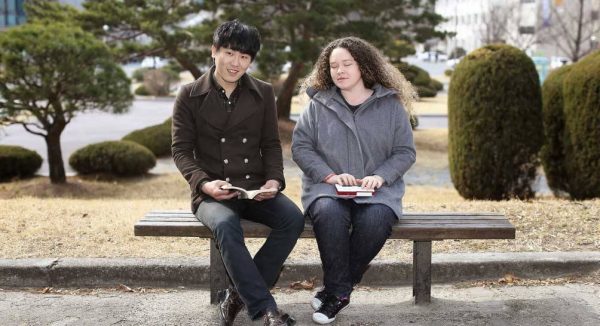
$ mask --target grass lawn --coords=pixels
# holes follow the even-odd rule
[[[148,257],[208,256],[209,248],[208,241],[198,239],[133,237],[133,225],[145,212],[155,209],[189,209],[189,189],[183,178],[178,173],[101,181],[73,177],[67,185],[50,185],[47,178],[40,177],[0,184],[0,245],[2,258],[61,257]],[[517,228],[516,240],[469,240],[436,242],[433,246],[434,253],[448,252],[574,251],[600,251],[600,200],[576,201],[544,197],[529,201],[470,201],[462,199],[453,188],[426,186],[408,186],[404,202],[405,210],[415,212],[440,211],[481,211],[500,212],[506,215]],[[416,131],[415,140],[418,150],[417,168],[423,171],[447,166],[447,143],[445,130]],[[411,259],[412,242],[404,240],[392,240],[387,243],[377,259]],[[317,259],[318,251],[314,240],[300,240],[289,259],[294,260]],[[288,188],[283,192],[300,205],[300,181],[298,177],[287,177]],[[263,242],[259,239],[247,239],[251,251],[256,251]]]

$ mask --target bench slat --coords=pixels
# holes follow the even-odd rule
[[[391,239],[430,240],[459,239],[515,239],[515,228],[504,216],[496,214],[460,213],[430,215],[425,213],[407,214],[393,228]],[[171,236],[208,238],[212,235],[209,229],[196,219],[190,212],[182,211],[164,211],[160,212],[150,212],[141,220],[134,225],[135,236]],[[270,229],[264,225],[245,220],[242,220],[245,238],[262,238],[268,236]],[[314,238],[312,226],[308,220],[304,231],[300,236],[304,238]]]

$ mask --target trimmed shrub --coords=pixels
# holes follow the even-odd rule
[[[18,146],[0,145],[0,181],[8,180],[17,177],[19,178],[31,176],[41,167],[43,160],[37,152]]]
[[[436,90],[436,91],[440,91],[443,90],[444,86],[443,83],[437,80],[432,78],[430,83],[430,87]]]
[[[140,175],[145,173],[150,169],[155,166],[156,162],[155,157],[150,150],[136,143],[128,141],[108,141],[89,145],[75,151],[69,158],[69,163],[79,174],[108,173],[123,176],[127,176]]]
[[[450,82],[448,99],[449,137],[449,162],[452,181],[461,196],[470,199],[502,200],[512,198],[526,199],[535,196],[532,187],[538,165],[537,154],[543,142],[541,92],[538,74],[532,61],[527,55],[518,49],[507,45],[489,45],[469,53],[457,66]]]
[[[418,116],[414,114],[410,114],[409,119],[410,119],[411,129],[414,130],[418,127],[419,123],[419,121]]]
[[[169,95],[170,91],[171,84],[179,80],[179,74],[175,71],[168,69],[162,68],[160,69],[150,69],[144,73],[143,84],[148,92],[152,95],[157,96],[165,96]]]
[[[132,74],[132,79],[136,81],[137,82],[143,82],[144,78],[144,74],[148,71],[152,69],[153,68],[143,67],[142,68],[136,69]]]
[[[596,51],[575,64],[564,80],[563,88],[566,135],[569,141],[569,153],[566,157],[566,163],[570,185],[569,192],[573,199],[584,199],[600,197],[600,51]]]
[[[544,144],[540,152],[540,157],[549,186],[557,196],[562,192],[570,192],[568,172],[565,163],[565,159],[568,154],[568,138],[565,133],[565,127],[563,91],[563,81],[572,69],[573,65],[567,65],[552,71],[545,80],[542,88],[543,108],[543,120],[545,137]]]
[[[448,77],[451,77],[453,72],[453,69],[447,69],[444,71],[444,75]]]
[[[170,118],[163,123],[156,125],[133,131],[122,138],[122,140],[135,142],[149,149],[156,157],[171,155],[171,127],[172,119]]]
[[[415,86],[419,97],[435,97],[437,94],[437,90],[432,84],[432,80],[428,73],[424,70],[416,66],[408,64],[404,62],[396,63],[396,66],[403,74],[409,82]]]
[[[140,85],[134,90],[134,94],[136,95],[145,96],[149,96],[150,94],[144,85]]]

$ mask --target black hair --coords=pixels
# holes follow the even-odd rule
[[[235,19],[235,20],[224,22],[215,30],[213,37],[213,45],[218,49],[224,47],[250,55],[253,60],[260,49],[261,45],[260,35],[258,31],[255,27],[247,25]]]

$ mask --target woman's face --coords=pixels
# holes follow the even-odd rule
[[[364,88],[364,84],[362,78],[358,64],[347,49],[341,48],[335,48],[332,52],[329,59],[331,77],[335,85],[342,90],[347,91],[351,91],[358,86]]]

